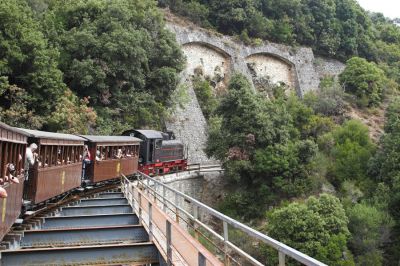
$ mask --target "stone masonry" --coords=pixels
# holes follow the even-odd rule
[[[239,72],[243,74],[252,82],[254,74],[257,77],[268,76],[272,82],[282,82],[294,88],[300,97],[307,91],[317,89],[319,85],[319,76],[314,67],[314,54],[310,48],[302,47],[295,48],[279,44],[266,42],[258,46],[248,46],[236,41],[231,37],[208,31],[195,26],[189,26],[174,22],[167,19],[167,28],[174,33],[187,59],[186,69],[181,74],[181,81],[188,85],[188,93],[190,100],[183,108],[179,108],[173,115],[173,121],[167,122],[167,128],[173,131],[177,137],[188,147],[189,163],[208,163],[212,161],[205,156],[204,149],[207,138],[207,124],[198,102],[194,91],[191,85],[191,79],[197,70],[204,76],[215,77],[217,74],[220,78],[216,87],[226,86],[230,75],[235,72]]]

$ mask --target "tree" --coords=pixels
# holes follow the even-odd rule
[[[100,115],[97,131],[113,133],[117,130],[135,127],[151,126],[162,128],[162,117],[170,101],[170,97],[178,82],[178,73],[182,70],[184,59],[173,35],[164,28],[164,23],[161,15],[152,1],[128,1],[124,0],[114,1],[94,0],[82,1],[57,1],[51,2],[45,18],[52,27],[46,28],[46,33],[52,41],[61,51],[60,67],[64,73],[64,79],[67,85],[81,98],[91,99],[89,103]],[[106,125],[111,122],[111,127]],[[129,116],[134,117],[127,120]]]
[[[0,96],[0,104],[4,109],[8,109],[8,114],[4,114],[10,124],[21,126],[32,126],[36,128],[41,126],[41,121],[54,110],[56,101],[63,93],[65,89],[65,85],[62,80],[62,73],[58,68],[58,62],[59,54],[58,50],[51,47],[45,37],[40,30],[39,23],[35,20],[31,11],[25,0],[13,0],[9,1],[0,1],[0,71],[1,83],[10,89]],[[16,121],[10,118],[13,112],[20,113],[22,119]],[[20,96],[15,98],[16,93]]]
[[[330,177],[332,182],[339,187],[342,182],[346,180],[353,180],[368,186],[369,181],[367,173],[369,159],[374,155],[375,147],[370,138],[368,128],[360,122],[356,120],[349,120],[340,127],[338,127],[331,132],[319,138],[319,146],[330,156],[332,163],[328,174]]]
[[[395,223],[390,239],[391,241],[386,248],[388,261],[399,261],[400,257],[398,251],[400,247],[400,131],[398,130],[400,127],[400,109],[398,108],[400,104],[400,98],[395,98],[390,104],[388,108],[386,114],[385,134],[381,137],[379,149],[370,164],[369,170],[371,175],[375,177],[379,182],[383,182],[390,188],[390,199],[388,205],[388,211],[392,216]]]
[[[228,87],[228,93],[222,99],[216,113],[220,118],[211,121],[211,129],[207,145],[207,154],[221,160],[226,170],[226,176],[233,183],[241,187],[241,195],[246,198],[245,202],[256,204],[262,208],[274,199],[284,195],[290,197],[306,194],[311,188],[309,176],[312,170],[312,161],[317,151],[317,147],[313,140],[301,139],[300,132],[304,124],[309,121],[305,114],[312,115],[312,110],[294,98],[269,100],[252,89],[248,81],[241,75],[234,75]],[[243,190],[252,191],[248,195]],[[260,213],[253,212],[252,215],[259,215]],[[247,216],[247,212],[242,214]]]
[[[47,129],[50,131],[60,132],[74,134],[88,134],[90,129],[95,123],[97,116],[93,109],[87,106],[88,102],[88,99],[79,100],[77,96],[73,94],[72,90],[67,90],[63,96],[64,97],[60,97],[56,105],[55,110],[47,119]]]
[[[382,98],[382,93],[384,86],[385,77],[384,72],[380,69],[373,63],[367,62],[365,59],[357,57],[353,57],[346,62],[346,66],[345,70],[341,73],[339,77],[341,82],[345,89],[347,91],[357,96],[361,100],[366,99],[367,106],[373,106],[377,105],[381,102]]]
[[[356,257],[356,259],[360,264],[367,265],[382,265],[383,259],[381,247],[388,241],[391,223],[391,217],[373,206],[370,206],[364,203],[357,203],[347,211],[349,219],[349,229],[352,235],[350,242],[350,246]]]
[[[296,249],[329,265],[352,265],[353,263],[350,255],[346,247],[346,244],[350,235],[347,227],[348,219],[341,203],[338,198],[327,194],[321,194],[319,198],[311,197],[304,203],[292,203],[285,207],[273,211],[269,216],[267,229],[270,236]],[[342,257],[344,253],[347,253],[346,257]]]

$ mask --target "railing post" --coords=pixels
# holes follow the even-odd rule
[[[150,201],[148,203],[148,216],[149,222],[148,220],[149,236],[149,241],[152,241],[153,239],[153,231],[152,214],[152,205]]]
[[[146,187],[147,191],[147,195],[149,195],[150,191],[150,180],[151,179],[147,178],[147,189]]]
[[[167,207],[166,203],[167,205],[166,200],[166,190],[165,186],[161,186],[163,187],[163,211],[166,212]]]
[[[279,266],[285,266],[285,254],[279,251]]]
[[[228,247],[227,243],[229,240],[229,238],[228,225],[226,221],[223,221],[223,230],[224,246],[224,255],[225,261],[224,259],[225,265],[229,265],[228,256]]]
[[[171,237],[171,224],[167,219],[166,222],[166,236],[167,254],[167,265],[172,265],[172,256]]]
[[[158,185],[155,181],[154,184],[154,191],[153,189],[154,196],[154,202],[157,203],[157,185]]]
[[[179,210],[178,206],[179,208],[178,203],[178,195],[175,191],[175,209],[176,217],[176,221],[179,225]]]
[[[141,198],[141,194],[139,191],[138,196],[138,214],[139,224],[142,225],[142,213],[141,200],[142,202]]]
[[[198,266],[206,266],[206,259],[203,254],[199,252],[198,255]]]
[[[194,224],[193,225],[194,229],[194,233],[195,239],[198,239],[199,235],[198,228],[198,222],[197,224],[198,218],[198,206],[194,205],[193,208],[193,209]]]

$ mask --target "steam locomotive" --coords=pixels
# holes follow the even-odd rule
[[[142,140],[140,144],[139,161],[139,171],[140,171],[148,175],[155,175],[166,174],[172,172],[177,172],[187,170],[187,155],[185,151],[183,143],[175,139],[173,132],[169,131],[165,133],[153,130],[129,130],[122,133],[122,135],[134,137]]]

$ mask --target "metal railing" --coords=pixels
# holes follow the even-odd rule
[[[235,264],[241,265],[245,262],[255,265],[265,265],[259,261],[230,240],[230,233],[233,231],[238,231],[244,236],[260,243],[263,243],[269,247],[276,250],[278,257],[279,265],[282,266],[286,264],[286,256],[291,258],[305,265],[316,265],[321,266],[326,265],[321,262],[270,237],[217,211],[195,199],[147,175],[141,173],[137,181],[130,181],[124,176],[122,186],[127,187],[132,186],[133,182],[137,182],[134,186],[141,190],[149,197],[154,199],[154,203],[158,205],[167,214],[197,239],[201,240],[201,242],[209,241],[214,250],[214,252],[226,265]],[[214,221],[213,226],[207,225],[206,222],[202,221],[201,217],[207,217],[208,221]],[[218,226],[221,230],[218,234]],[[212,242],[211,238],[217,240]],[[233,230],[229,230],[231,226]]]

